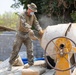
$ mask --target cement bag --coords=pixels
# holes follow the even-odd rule
[[[67,24],[60,24],[52,26],[48,26],[45,30],[45,31],[40,42],[41,42],[41,45],[44,50],[45,50],[45,48],[49,41],[56,37],[64,36],[66,31],[68,28],[70,24],[69,23]],[[76,23],[72,23],[71,27],[67,34],[67,37],[74,41],[75,43],[76,41]],[[51,55],[51,53],[55,53],[54,47],[56,46],[52,43],[50,43],[47,49],[47,55]],[[55,56],[50,56],[54,59],[55,59]]]
[[[23,66],[24,65],[22,60],[20,56],[18,56],[18,57],[15,61],[13,65],[14,66]]]

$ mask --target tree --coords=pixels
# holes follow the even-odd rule
[[[0,15],[0,26],[6,27],[9,28],[16,29],[17,24],[19,23],[18,20],[19,20],[17,15],[15,13],[9,12],[5,12],[4,14]]]
[[[39,10],[38,14],[45,14],[49,16],[56,16],[58,18],[62,18],[63,20],[63,22],[73,22],[73,17],[71,17],[71,13],[74,13],[76,10],[76,0],[13,0],[15,1],[15,5],[22,4],[20,5],[24,5],[24,8],[27,8],[27,4],[31,3],[31,2],[35,3],[38,7],[38,12]],[[13,5],[14,5],[14,4],[13,3]]]
[[[62,15],[64,22],[73,22],[73,20],[71,16],[71,13],[74,12],[75,12],[76,8],[76,0],[50,0],[50,1],[49,5],[51,10],[50,11],[52,15],[55,14],[56,16],[60,16],[61,17]],[[50,7],[50,5],[51,5],[51,6]]]

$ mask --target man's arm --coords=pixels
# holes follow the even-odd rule
[[[44,32],[41,27],[35,15],[34,17],[34,26],[36,30],[38,30],[40,36],[42,36]]]
[[[24,13],[20,14],[21,13],[15,13],[20,17],[20,21],[21,21],[23,26],[28,28],[32,28],[31,27],[27,22],[26,24],[25,14]]]
[[[26,23],[26,20],[23,14],[25,13],[21,13],[17,12],[16,14],[18,15],[22,22],[22,23]]]
[[[35,29],[39,31],[43,29],[41,28],[39,23],[35,15],[34,16],[34,25]]]

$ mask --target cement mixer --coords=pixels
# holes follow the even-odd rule
[[[76,23],[69,23],[67,24],[61,24],[50,26],[47,27],[44,32],[42,36],[41,37],[40,42],[42,47],[45,51],[45,56],[46,60],[50,67],[53,67],[51,68],[55,69],[56,73],[55,71],[55,75],[75,75],[76,73],[74,70],[75,74],[74,73],[73,74],[71,70],[76,64],[74,64],[72,65],[70,61],[71,58],[74,53],[76,53]],[[41,63],[40,60],[36,66],[36,63],[32,66],[26,69],[25,67],[24,69],[24,66],[14,66],[12,71],[10,72],[9,72],[6,70],[9,64],[8,61],[10,60],[8,59],[6,60],[0,64],[0,75],[50,75],[48,74],[53,75],[54,71],[53,74],[52,71],[53,71],[55,70],[49,71],[51,72],[48,71],[46,71],[45,67],[42,67],[45,66],[45,62]],[[56,64],[54,68],[49,62],[47,58],[47,56],[51,56],[49,57],[52,58]],[[45,72],[49,72],[49,73],[50,74],[44,73]],[[28,66],[28,64],[25,65]],[[17,65],[17,63],[15,64]],[[42,65],[43,63],[43,66]]]
[[[71,56],[75,53],[76,53],[76,23],[70,23],[66,24],[60,24],[52,26],[48,26],[45,30],[43,35],[41,39],[41,44],[42,48],[45,50],[45,56],[46,60],[50,67],[51,67],[56,70],[56,71],[55,75],[71,75],[71,70],[76,64],[71,65],[70,60]],[[54,60],[56,64],[54,68],[52,65],[51,65],[46,57],[48,55]]]

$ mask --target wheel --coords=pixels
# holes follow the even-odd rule
[[[47,62],[49,66],[58,71],[66,71],[72,69],[76,64],[73,64],[71,67],[70,63],[70,59],[68,58],[70,54],[71,54],[75,53],[72,51],[73,46],[75,48],[76,47],[76,43],[72,40],[69,38],[61,36],[62,37],[56,37],[49,41],[45,48],[45,56],[46,62]],[[50,56],[55,55],[56,59],[56,64],[54,68],[49,62],[47,58],[47,49],[50,43],[53,43],[54,45],[54,49],[56,53],[52,53],[52,54],[48,56],[52,57]],[[65,67],[65,65],[66,65],[66,66]],[[69,65],[70,65],[70,66],[69,67]]]

